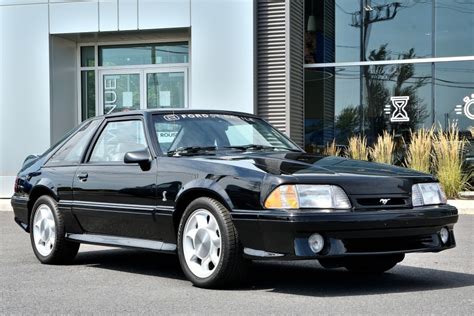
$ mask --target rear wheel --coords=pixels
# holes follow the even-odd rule
[[[41,196],[34,205],[30,219],[30,238],[33,250],[40,262],[47,264],[63,264],[71,262],[75,257],[81,244],[68,241],[65,238],[64,222],[61,214],[58,210],[57,203],[51,196]]]
[[[354,257],[345,259],[343,264],[346,269],[352,272],[358,273],[371,274],[380,274],[385,272],[395,267],[397,263],[401,262],[405,256],[404,254],[398,254],[394,255],[367,256]]]
[[[215,199],[205,197],[201,197],[191,202],[186,209],[181,219],[178,232],[178,253],[181,266],[187,278],[196,286],[210,288],[220,287],[234,283],[240,278],[245,269],[245,262],[242,256],[241,248],[237,232],[232,222],[228,209]]]

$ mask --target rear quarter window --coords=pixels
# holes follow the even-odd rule
[[[46,166],[53,166],[70,165],[79,164],[86,148],[91,138],[101,121],[99,120],[94,120],[87,123],[75,132],[75,134],[54,153],[50,158],[46,164]]]

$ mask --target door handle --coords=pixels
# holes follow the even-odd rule
[[[83,182],[87,180],[88,176],[88,173],[86,172],[81,172],[77,174],[77,178],[81,181],[83,181]]]

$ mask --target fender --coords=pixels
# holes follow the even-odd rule
[[[206,179],[196,179],[186,183],[179,191],[176,197],[175,201],[175,205],[178,205],[183,196],[192,191],[197,190],[201,190],[207,191],[219,196],[230,210],[233,211],[234,206],[230,198],[227,193],[222,187],[216,180]]]
[[[30,198],[34,193],[37,190],[41,189],[45,189],[49,191],[53,197],[57,200],[59,199],[58,195],[57,188],[53,183],[51,179],[47,178],[41,178],[33,187],[29,194]]]

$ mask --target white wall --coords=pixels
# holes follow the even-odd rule
[[[5,197],[11,195],[13,187],[13,181],[25,157],[32,153],[41,153],[50,146],[49,62],[48,4],[34,5],[6,6],[0,6],[1,42],[0,85],[2,89],[0,95],[0,197]]]
[[[196,108],[235,110],[254,113],[254,5],[252,0],[191,0],[191,107]]]
[[[51,36],[50,41],[50,58],[51,110],[51,144],[55,143],[61,139],[67,131],[77,124],[78,120],[78,110],[77,99],[78,101],[77,90],[77,51],[76,42],[56,36]]]

